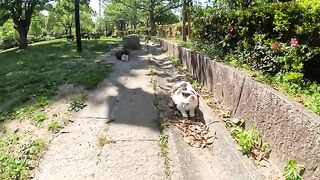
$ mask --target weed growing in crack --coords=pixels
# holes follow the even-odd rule
[[[172,63],[173,67],[177,68],[178,70],[183,68],[183,66],[179,59],[178,59],[174,57],[170,57],[168,58]]]
[[[159,125],[160,133],[162,134],[163,133],[165,129],[169,127],[169,124],[165,122],[161,121],[159,121]]]
[[[77,112],[86,107],[87,105],[85,104],[86,96],[82,95],[78,97],[69,101],[69,111],[72,112],[74,111]]]
[[[284,176],[286,180],[301,180],[301,178],[302,178],[300,173],[303,168],[303,166],[299,164],[298,163],[296,160],[289,160],[286,165],[284,169]]]
[[[168,165],[169,164],[168,149],[168,135],[161,134],[159,137],[158,141],[159,147],[160,145],[161,154],[164,159],[165,163],[165,165]]]
[[[51,122],[48,126],[48,130],[54,133],[60,132],[59,131],[62,127],[61,126],[58,122],[54,121],[56,122]]]
[[[268,144],[262,141],[258,131],[256,127],[252,127],[251,129],[247,129],[247,131],[244,127],[244,121],[239,120],[235,118],[231,119],[230,120],[231,115],[228,113],[224,115],[224,116],[227,128],[229,131],[231,135],[236,141],[239,145],[243,154],[253,156],[254,158],[255,159],[259,161],[267,158],[271,152]]]
[[[149,72],[149,75],[154,76],[156,75],[156,70],[152,68],[151,68]]]
[[[156,91],[158,87],[158,84],[157,79],[156,79],[152,77],[150,81],[152,87],[154,91]]]
[[[35,124],[39,124],[46,120],[47,119],[46,115],[42,112],[38,112],[34,114],[31,119]]]
[[[223,112],[222,115],[223,118],[228,119],[232,117],[232,111],[231,110],[227,110]]]
[[[239,126],[231,126],[230,125],[229,130],[231,134],[236,140],[239,144],[241,148],[241,151],[245,154],[249,154],[253,149],[258,142],[259,138],[259,134],[255,127],[249,130],[246,130]]]
[[[103,147],[104,145],[114,143],[113,141],[109,139],[106,135],[100,135],[98,138],[98,143],[100,147]]]
[[[170,160],[168,156],[169,154],[168,146],[169,140],[169,136],[165,134],[165,129],[168,128],[169,124],[164,121],[161,121],[160,118],[159,111],[159,107],[157,107],[158,113],[158,118],[160,134],[158,141],[158,144],[160,148],[160,151],[162,158],[163,156],[165,168],[165,172],[166,176],[170,177],[170,167],[169,160]]]

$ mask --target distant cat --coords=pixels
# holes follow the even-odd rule
[[[128,57],[129,53],[128,50],[124,49],[123,49],[121,50],[120,50],[116,52],[115,51],[115,55],[118,60],[127,61],[129,60],[129,55]]]
[[[199,104],[198,95],[189,82],[182,81],[177,83],[172,87],[171,96],[171,97],[176,107],[181,113],[183,117],[188,117],[187,111],[189,111],[190,118],[195,116],[195,110],[198,106]]]
[[[128,61],[129,60],[129,56],[127,54],[123,54],[121,57],[121,60],[124,61]]]

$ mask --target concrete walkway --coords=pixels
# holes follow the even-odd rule
[[[177,81],[186,78],[174,70],[170,61],[166,60],[166,55],[159,49],[145,45],[141,51],[137,51],[130,55],[130,62],[117,61],[112,55],[103,56],[101,60],[115,63],[112,73],[101,83],[97,89],[89,94],[86,108],[82,110],[74,122],[65,128],[50,144],[48,150],[40,161],[40,165],[33,179],[91,179],[124,180],[147,179],[156,180],[160,179],[187,180],[207,180],[238,179],[245,180],[270,179],[270,173],[265,177],[263,170],[257,168],[250,159],[242,155],[222,122],[214,123],[219,119],[201,99],[200,106],[204,119],[209,124],[209,129],[216,134],[217,139],[213,145],[213,150],[193,148],[186,144],[178,131],[171,127],[164,132],[168,135],[168,153],[169,163],[165,163],[158,144],[158,140],[160,136],[159,125],[159,120],[164,119],[173,112],[168,105],[168,93],[172,84]],[[151,84],[150,68],[155,68],[158,87],[156,94]]]
[[[150,84],[149,67],[151,67],[147,50],[145,49],[132,53],[129,63],[116,60],[114,56],[106,55],[102,59],[115,64],[113,68],[113,72],[101,83],[97,89],[89,94],[86,108],[82,110],[74,123],[65,128],[59,136],[53,139],[49,146],[48,150],[40,162],[39,168],[35,175],[34,179],[59,179],[63,178],[72,179],[128,179],[166,179],[164,161],[160,155],[160,150],[158,145],[159,131],[157,120],[157,113],[154,104],[154,92]],[[110,141],[102,147],[97,143],[105,137]]]

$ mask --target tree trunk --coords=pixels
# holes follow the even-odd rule
[[[25,30],[18,30],[20,36],[19,43],[19,47],[20,49],[24,49],[28,47],[28,42],[27,38],[28,32]]]
[[[189,9],[193,6],[192,1],[193,0],[187,0],[189,1],[188,4],[188,11],[187,15],[188,23],[188,37],[190,41],[191,38],[191,9]]]
[[[154,35],[152,36],[156,35],[156,30],[155,17],[153,9],[152,11],[149,11],[149,17],[150,15],[149,19],[149,23],[151,27],[151,35]]]
[[[181,0],[183,1],[182,4],[183,2],[182,6],[183,4],[182,11],[182,39],[185,43],[187,40],[187,35],[186,37],[187,29],[186,25],[187,19],[187,3],[186,1],[188,0]]]
[[[18,32],[20,37],[19,42],[19,47],[20,49],[24,49],[28,47],[28,42],[27,38],[29,29],[29,23],[28,25],[25,21],[21,21],[17,23],[16,24],[15,28]]]
[[[76,36],[77,50],[78,52],[82,52],[81,34],[80,29],[80,20],[79,5],[79,0],[75,0],[75,20]]]
[[[69,30],[69,35],[72,35],[72,26],[73,25],[69,26],[68,30],[69,28],[68,32]]]

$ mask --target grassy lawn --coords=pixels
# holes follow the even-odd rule
[[[68,42],[62,39],[43,42],[32,44],[27,50],[20,50],[16,49],[0,52],[0,109],[1,115],[0,120],[4,120],[6,114],[13,112],[25,105],[35,103],[33,102],[43,103],[55,95],[57,88],[65,83],[79,85],[89,89],[95,87],[97,83],[103,80],[111,69],[111,64],[100,64],[93,61],[96,56],[106,53],[120,42],[120,39],[110,39],[90,40],[83,40],[83,47],[84,51],[80,54],[75,51],[76,46],[74,42]]]
[[[84,51],[80,54],[75,51],[75,42],[68,42],[62,39],[43,42],[33,44],[25,50],[13,49],[0,52],[0,158],[0,179],[29,179],[31,174],[32,169],[36,167],[41,154],[45,151],[51,132],[57,132],[64,124],[64,116],[58,115],[57,112],[63,114],[69,113],[64,106],[59,106],[57,110],[47,108],[53,104],[51,100],[56,94],[59,87],[65,84],[73,84],[89,90],[93,88],[106,77],[111,70],[112,64],[105,62],[94,63],[96,56],[104,54],[120,43],[120,39],[110,39],[90,40],[83,40],[83,47]],[[65,102],[70,103],[72,110],[77,110],[84,107],[84,100],[81,95],[79,98],[71,102]],[[12,122],[14,123],[14,131],[7,129],[6,124]],[[49,114],[57,113],[54,118]],[[35,135],[38,133],[42,135]]]

